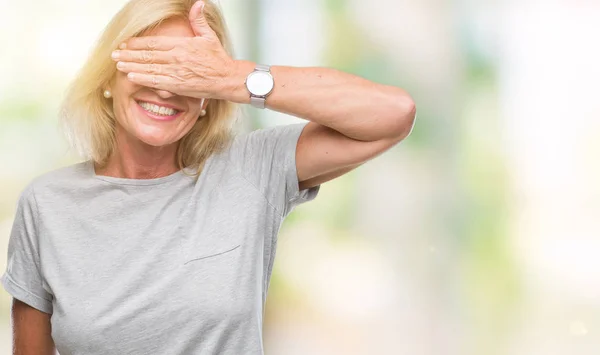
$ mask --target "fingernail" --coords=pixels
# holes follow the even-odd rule
[[[134,73],[130,73],[127,75],[128,79],[133,80],[134,78]]]
[[[200,11],[202,14],[204,11],[205,4],[202,0],[201,2],[201,6]]]
[[[118,59],[120,54],[120,52],[118,51],[113,51],[111,56],[112,56],[113,59]]]
[[[126,43],[121,43],[123,44],[120,44],[119,48],[122,49],[126,49],[127,46]]]
[[[119,69],[123,69],[124,67],[124,63],[122,62],[118,62],[117,64],[117,68]]]

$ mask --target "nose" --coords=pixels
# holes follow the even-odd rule
[[[167,99],[172,97],[176,95],[168,91],[162,90],[154,90],[160,98]]]

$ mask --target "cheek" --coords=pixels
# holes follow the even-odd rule
[[[187,106],[190,114],[196,118],[198,118],[200,115],[202,108],[201,103],[202,105],[202,100],[200,99],[192,98],[188,98],[187,102]]]
[[[117,72],[115,79],[113,82],[113,109],[118,122],[119,121],[122,125],[129,120],[130,116],[134,115],[137,108],[133,105],[131,96],[142,88],[142,87],[129,81],[124,73]]]
[[[123,99],[128,97],[136,91],[140,90],[141,86],[135,84],[128,80],[125,74],[121,72],[117,72],[112,83],[113,97]]]
[[[198,120],[203,118],[200,117],[201,111],[201,100],[189,98],[187,103],[188,111],[186,115],[184,126],[184,131],[185,131],[184,135],[188,133],[198,121]]]
[[[183,138],[183,136],[187,135],[193,128],[197,122],[197,118],[194,116],[190,116],[185,122],[182,126],[179,139]]]

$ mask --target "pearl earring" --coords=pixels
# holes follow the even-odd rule
[[[200,115],[202,117],[206,116],[207,113],[205,109],[202,109]],[[201,102],[201,105],[199,106],[203,107],[204,105],[204,103],[205,99],[203,98]]]
[[[108,99],[110,99],[112,96],[111,92],[109,90],[105,90],[104,93],[104,97]]]

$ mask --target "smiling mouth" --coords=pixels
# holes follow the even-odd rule
[[[139,106],[144,110],[149,113],[155,116],[163,117],[167,118],[176,116],[183,111],[180,111],[172,108],[161,106],[154,104],[142,101],[136,101]]]

